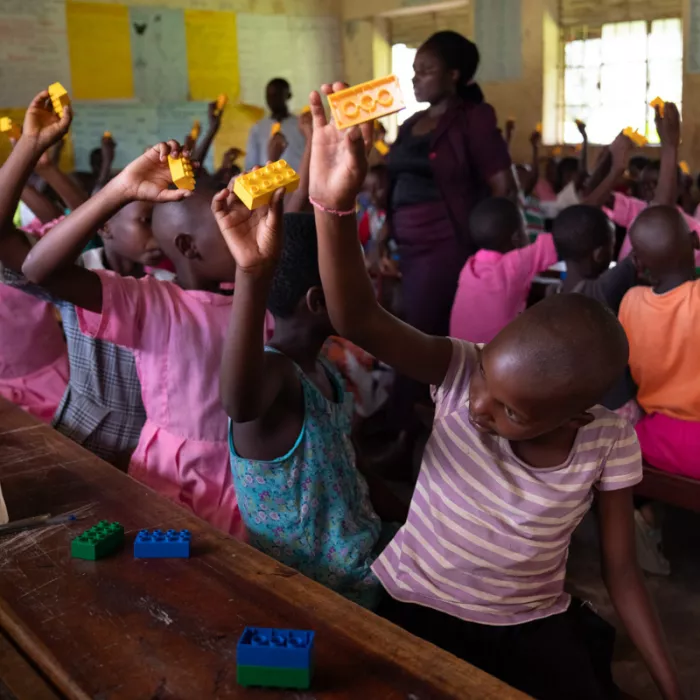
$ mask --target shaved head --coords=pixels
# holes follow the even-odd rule
[[[697,235],[691,233],[684,217],[674,206],[653,206],[642,212],[631,227],[629,235],[636,256],[641,266],[649,271],[654,279],[694,267],[694,251],[697,241]]]
[[[599,302],[579,294],[554,295],[525,311],[481,351],[480,371],[473,374],[470,386],[470,414],[472,422],[484,430],[515,441],[540,437],[576,419],[583,425],[587,420],[585,412],[603,399],[606,392],[623,373],[627,364],[629,351],[626,335],[616,317]]]

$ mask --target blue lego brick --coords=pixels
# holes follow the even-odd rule
[[[134,544],[134,558],[189,558],[191,535],[188,530],[175,531],[171,530],[164,532],[160,530],[142,530],[137,534]]]
[[[237,662],[238,666],[296,669],[311,670],[315,633],[310,631],[273,629],[269,628],[246,627],[237,645]]]

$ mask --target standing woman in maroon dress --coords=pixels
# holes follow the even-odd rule
[[[460,272],[468,257],[475,252],[469,229],[469,218],[474,205],[488,196],[516,197],[517,191],[507,145],[498,129],[494,109],[485,102],[481,89],[473,81],[479,62],[479,53],[475,44],[456,32],[443,31],[432,35],[420,48],[415,57],[413,83],[416,100],[430,104],[426,110],[416,114],[403,124],[388,157],[390,180],[389,211],[389,233],[398,244],[402,277],[403,311],[406,322],[425,332],[437,335],[448,335],[451,308],[457,288]]]

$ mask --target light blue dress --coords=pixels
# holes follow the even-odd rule
[[[229,439],[232,473],[241,515],[248,531],[250,545],[365,607],[373,607],[379,599],[380,586],[370,567],[377,555],[381,523],[370,502],[367,484],[357,469],[351,439],[352,395],[344,390],[341,377],[325,362],[320,359],[334,386],[337,402],[329,401],[295,364],[303,392],[305,411],[304,423],[296,443],[286,455],[271,461],[260,461],[239,457],[234,446],[232,427],[229,422]]]

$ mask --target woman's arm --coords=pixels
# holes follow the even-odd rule
[[[614,606],[633,642],[642,656],[665,700],[679,700],[682,695],[675,668],[668,649],[661,625],[653,606],[636,559],[632,489],[628,488],[614,491],[599,491],[599,513],[603,578]]]
[[[372,123],[340,132],[333,123],[328,123],[320,95],[316,91],[309,96],[313,119],[313,142],[311,158],[310,198],[315,207],[321,277],[332,322],[338,333],[404,374],[424,383],[439,385],[445,378],[452,354],[451,340],[427,335],[400,321],[380,307],[376,300],[359,242],[354,212],[356,199],[366,175],[367,165],[365,148],[371,144]],[[326,95],[345,87],[342,83],[322,86]]]

